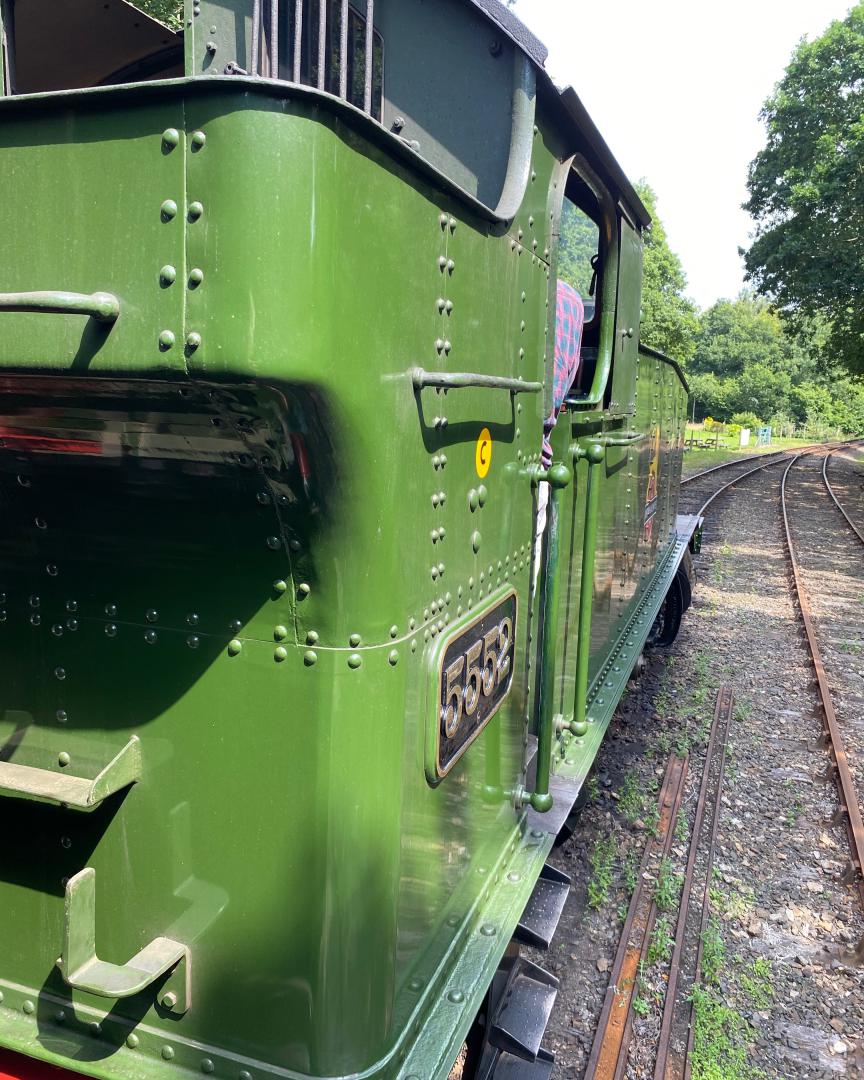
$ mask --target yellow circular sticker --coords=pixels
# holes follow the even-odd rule
[[[476,447],[475,461],[477,474],[480,479],[485,478],[490,469],[492,456],[492,438],[488,428],[484,428],[481,432],[478,439]]]

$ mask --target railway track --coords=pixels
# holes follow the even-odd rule
[[[815,618],[809,591],[824,583],[825,568],[843,557],[843,569],[848,572],[848,600],[855,603],[860,624],[860,602],[864,592],[864,563],[859,552],[864,543],[864,495],[859,512],[849,505],[831,482],[830,466],[841,447],[811,446],[792,454],[755,455],[708,469],[685,480],[689,512],[706,513],[718,499],[742,481],[778,466],[784,467],[777,489],[795,598],[815,678],[828,761],[828,776],[835,781],[839,804],[833,823],[845,826],[851,855],[842,882],[855,886],[864,908],[864,822],[861,811],[861,796],[864,791],[864,701],[859,690],[843,684],[842,664],[826,664],[819,638],[831,635],[832,627],[827,611]],[[725,757],[732,707],[732,692],[724,686],[719,693],[702,774],[664,1002],[653,1080],[688,1080],[693,1046],[692,991],[699,981],[703,942],[709,915],[709,888],[720,815]],[[645,901],[642,872],[639,886],[631,902],[584,1080],[619,1080],[626,1075],[635,972],[645,955],[656,912]],[[844,960],[864,964],[864,938]],[[650,861],[652,848],[662,841],[649,842],[642,862]],[[661,798],[668,799],[668,771]],[[842,708],[835,705],[839,685]],[[830,590],[835,606],[839,591]],[[818,568],[823,578],[811,581]],[[819,549],[814,558],[814,540]]]
[[[854,556],[827,542],[832,533],[822,528],[826,521],[818,512],[820,501],[817,494],[823,490],[831,497],[847,528],[841,526],[846,544],[864,545],[864,539],[837,498],[827,477],[827,465],[836,450],[824,455],[821,470],[822,488],[812,483],[819,465],[803,473],[801,463],[808,454],[798,454],[786,465],[781,482],[781,503],[786,544],[798,606],[816,678],[824,727],[823,741],[829,756],[828,772],[836,785],[840,804],[838,820],[845,825],[849,840],[850,860],[845,879],[856,884],[864,906],[864,820],[861,809],[864,786],[864,701],[849,681],[842,664],[834,663],[830,679],[823,653],[823,645],[831,640],[833,610],[842,604],[848,616],[855,609],[864,586],[864,570],[857,549]],[[826,605],[816,585],[826,586],[829,572],[831,579],[831,608]],[[798,497],[797,509],[808,510],[808,523],[795,518],[796,505],[789,492]],[[814,601],[818,595],[823,602],[820,620],[814,614]],[[818,526],[819,543],[815,552],[813,548],[814,516]],[[834,698],[839,696],[844,703],[839,718]],[[863,938],[857,950],[860,959],[864,959],[864,942]],[[842,574],[838,573],[837,560],[842,560]],[[852,747],[852,760],[847,748]]]

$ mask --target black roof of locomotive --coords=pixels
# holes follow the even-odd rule
[[[585,153],[586,158],[599,175],[604,178],[620,200],[626,204],[641,226],[646,227],[651,224],[651,217],[605,140],[602,136],[573,88],[558,89],[545,69],[545,63],[548,57],[548,49],[512,12],[501,0],[467,0],[479,10],[524,52],[538,68],[538,84],[545,97],[556,104],[565,131],[569,129],[576,138],[579,150]]]

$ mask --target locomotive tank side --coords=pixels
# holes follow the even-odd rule
[[[0,1046],[106,1080],[204,1073],[233,1078],[359,1076],[387,1080],[446,1076],[536,887],[562,815],[570,808],[688,538],[675,519],[684,388],[673,366],[618,334],[608,394],[568,405],[552,436],[560,499],[557,571],[534,528],[544,471],[539,457],[552,373],[558,221],[575,151],[587,156],[617,200],[635,199],[607,152],[543,75],[536,43],[490,0],[320,5],[371,58],[365,81],[313,66],[317,52],[286,4],[275,36],[250,23],[260,4],[187,2],[186,78],[0,98],[0,228],[0,481],[6,524],[0,539],[2,712],[0,904],[14,933],[0,943]],[[430,48],[444,28],[453,46],[436,50],[466,87],[483,74],[493,116],[416,115]],[[621,293],[638,325],[639,261],[632,262]],[[610,255],[606,313],[615,318],[618,271]],[[553,779],[549,798],[535,751],[536,733]],[[643,221],[630,206],[633,259]],[[538,671],[551,673],[552,697],[538,693]],[[519,967],[535,988],[555,981]]]

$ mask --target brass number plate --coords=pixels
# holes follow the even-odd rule
[[[492,717],[508,694],[512,684],[514,667],[514,637],[516,621],[516,596],[512,593],[464,628],[446,645],[440,659],[438,687],[437,777],[443,777]]]

